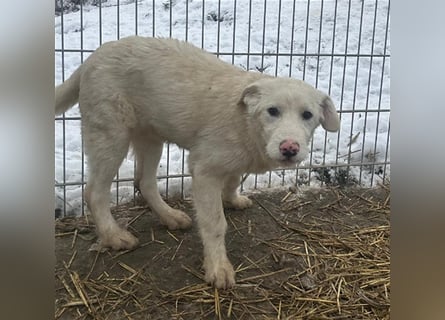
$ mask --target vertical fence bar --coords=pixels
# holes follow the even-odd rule
[[[173,1],[171,0],[169,0],[169,36],[171,39],[172,35],[172,11]]]
[[[166,146],[167,150],[167,154],[166,173],[166,185],[165,196],[168,200],[169,196],[169,185],[170,165],[170,143],[168,142]],[[173,15],[173,1],[169,0],[169,37],[172,38],[173,27],[172,23]]]
[[[117,39],[120,39],[120,0],[117,0],[117,7],[116,5],[117,9],[115,10],[117,10],[116,15],[117,13]]]
[[[182,158],[181,167],[181,199],[185,199],[184,185],[185,165],[185,151],[183,148],[181,151],[181,160]],[[185,26],[186,24],[185,37],[185,41],[188,41],[189,18],[189,1],[187,0],[186,3],[186,19]]]
[[[388,124],[388,130],[386,143],[385,158],[384,162],[385,162],[384,166],[383,175],[383,181],[385,181],[386,176],[387,164],[389,151],[390,133],[390,121]],[[373,174],[372,177],[373,179]],[[374,168],[374,166],[372,167]],[[374,169],[373,170],[374,173]]]
[[[181,171],[182,175],[181,176],[181,198],[183,199],[185,198],[184,185],[185,166],[185,151],[186,150],[182,149],[182,154]]]
[[[296,1],[293,1],[292,12],[292,18],[291,29],[292,27],[291,38],[290,52],[289,61],[289,68],[288,77],[292,77],[293,62],[294,50],[295,27],[295,21],[296,5]],[[297,186],[298,184],[298,174],[299,170],[297,165],[295,172],[295,182]]]
[[[280,47],[280,43],[281,23],[281,18],[282,2],[283,1],[279,0],[278,6],[278,17],[277,36],[277,43],[276,52],[275,71],[275,76],[278,76],[279,54],[280,50],[279,45]],[[285,170],[281,170],[282,178],[282,185],[284,185],[285,179]],[[271,172],[269,175],[269,185],[271,185]]]
[[[99,45],[102,45],[103,40],[102,37],[102,1],[99,1]]]
[[[248,24],[248,28],[247,53],[247,58],[246,69],[249,70],[250,70],[250,61],[251,35],[251,31],[252,13],[252,0],[249,0],[249,13]]]
[[[220,54],[220,41],[221,17],[221,0],[218,0],[217,18],[217,47],[216,54],[218,58]]]
[[[134,1],[135,5],[135,23],[134,21],[135,25],[135,35],[138,35],[138,1],[136,1],[138,0]]]
[[[63,197],[64,201],[63,208],[63,214],[65,217],[67,213],[66,210],[67,201],[66,184],[66,125],[65,112],[62,115],[62,135],[63,153],[62,151],[63,158],[62,162],[63,166],[62,177],[63,175]],[[65,55],[64,34],[64,9],[63,11],[64,4],[63,0],[61,0],[61,55],[62,77],[62,82],[66,81],[65,80]]]
[[[263,72],[264,62],[264,41],[266,20],[266,0],[264,0],[263,15],[263,34],[261,46],[261,67],[260,71]],[[258,176],[259,175],[255,174],[255,184],[254,188],[257,189],[258,187]],[[249,24],[249,31],[250,29],[250,22]],[[250,41],[249,42],[250,44]]]
[[[81,160],[82,164],[81,171],[81,186],[82,190],[81,199],[81,212],[82,216],[85,215],[85,201],[84,197],[85,183],[85,161],[84,140],[82,135],[81,137]],[[83,3],[84,2],[80,1],[80,25],[81,23],[80,30],[80,35],[81,39],[80,44],[81,63],[85,62],[84,61],[84,46],[83,41],[84,43],[83,16]]]
[[[303,70],[303,74],[302,79],[305,80],[306,78],[306,71],[308,52],[308,46],[309,30],[310,8],[310,0],[307,1],[306,15],[306,19],[305,40],[304,51]],[[310,151],[311,149],[310,156],[310,162],[311,164],[312,160],[313,140],[311,140],[311,144]],[[311,177],[311,170],[309,170],[308,175],[308,181],[310,185]]]
[[[306,72],[307,53],[308,38],[309,24],[310,3],[310,0],[308,0],[307,3],[307,13],[306,20],[305,39],[304,53],[303,68],[303,74],[302,79],[305,80]]]
[[[359,33],[358,42],[356,68],[354,86],[353,100],[352,105],[351,130],[350,131],[350,138],[351,140],[353,136],[354,122],[355,111],[356,107],[357,89],[359,70],[360,61],[361,45],[362,33],[363,21],[364,5],[364,1],[362,1],[361,4],[361,17],[359,27]],[[348,156],[348,163],[351,164],[352,139],[349,143]],[[348,166],[347,169],[347,175],[349,178],[350,174],[350,166]]]
[[[264,0],[264,4],[263,9],[264,9],[263,14],[263,28],[262,39],[261,58],[261,73],[265,72],[264,71],[264,61],[265,43],[266,25],[267,7],[267,0]]]
[[[332,38],[331,57],[330,71],[329,78],[329,85],[328,94],[331,94],[332,85],[333,69],[334,58],[335,50],[336,30],[337,18],[338,2],[337,0],[335,1],[334,12],[334,18],[333,25]]]
[[[231,61],[232,65],[235,65],[235,55],[236,49],[235,51],[236,41],[236,24],[237,6],[237,0],[234,0],[233,15],[233,25],[232,44],[232,57]]]
[[[168,200],[169,194],[169,182],[170,164],[170,143],[167,143],[167,147],[166,145],[167,151],[167,155],[166,172],[166,186],[165,195]]]
[[[235,65],[235,56],[236,48],[235,50],[236,42],[236,28],[237,4],[237,0],[234,0],[233,15],[233,24],[232,43],[232,57],[231,61],[232,65]],[[242,193],[243,189],[243,183],[244,182],[240,181],[240,190]]]
[[[264,0],[264,6],[263,25],[262,41],[261,58],[261,65],[260,69],[261,73],[264,73],[268,67],[268,66],[264,67],[265,47],[266,25],[267,21],[266,16],[267,18],[267,0]],[[271,181],[272,171],[269,171],[268,174],[268,187],[272,186],[271,185]]]
[[[319,74],[320,59],[322,36],[323,18],[323,14],[324,2],[325,1],[321,0],[320,14],[319,31],[318,38],[317,57],[316,72],[315,83],[315,87],[318,88]],[[311,139],[311,145],[310,150],[311,150],[310,154],[309,165],[311,168],[313,164],[313,153],[314,141],[315,140]],[[313,170],[309,170],[309,175],[308,173],[309,180],[310,182],[311,175],[311,171]],[[326,146],[326,132],[325,135],[325,139],[324,143]],[[323,183],[323,179],[321,179],[321,183]]]
[[[278,17],[277,36],[276,57],[275,66],[275,76],[278,76],[279,55],[280,49],[280,40],[281,22],[281,16],[282,2],[283,1],[279,0],[278,5]]]
[[[370,60],[368,78],[367,93],[365,107],[365,114],[363,130],[362,146],[361,159],[361,163],[363,163],[365,152],[366,132],[368,116],[369,101],[371,84],[372,76],[372,70],[374,53],[375,33],[376,29],[377,13],[378,5],[376,0],[375,5],[373,27],[371,45]],[[362,180],[363,166],[360,166],[359,180],[359,184],[361,184]],[[376,125],[378,129],[379,125],[379,119],[377,119],[377,123]],[[375,155],[372,160],[375,161]],[[379,132],[377,128],[375,132]]]
[[[329,80],[328,91],[328,95],[331,95],[333,74],[335,46],[335,42],[337,15],[337,8],[338,2],[337,0],[335,1],[334,14],[334,18],[332,35],[331,60],[330,67]],[[326,161],[326,152],[327,142],[326,144],[327,138],[327,132],[325,132],[325,142],[323,156],[323,165],[325,165]],[[340,121],[341,119],[341,113],[340,115]],[[338,155],[338,150],[337,153]]]
[[[295,25],[295,19],[296,5],[296,1],[293,1],[292,10],[292,17],[291,30],[292,28],[291,37],[290,51],[289,62],[289,69],[288,76],[291,77],[292,77],[293,57],[294,49],[294,45]]]
[[[185,29],[185,41],[188,41],[188,36],[189,20],[189,2],[190,1],[186,0],[186,12]]]
[[[156,26],[155,20],[156,21],[155,17],[156,11],[156,5],[155,0],[153,0],[152,3],[152,35],[154,38],[156,34],[155,30]]]
[[[343,64],[342,83],[341,87],[340,104],[339,110],[341,115],[343,108],[344,97],[345,83],[346,75],[347,59],[348,53],[349,31],[350,24],[351,6],[351,0],[349,0],[348,3],[348,10],[346,26],[345,51],[344,49],[345,54]],[[340,145],[341,130],[339,130],[338,133],[337,137],[336,156],[336,165],[339,165],[338,164]],[[348,160],[348,165],[350,164]]]
[[[383,53],[382,69],[380,79],[379,95],[378,106],[378,110],[381,110],[381,102],[383,89],[384,75],[387,50],[388,32],[389,28],[390,8],[390,1],[388,1],[388,5],[386,17],[385,33]],[[377,150],[378,132],[378,126],[376,129],[375,135],[374,150],[375,154]],[[386,148],[385,161],[387,163],[388,152],[389,138],[389,124],[388,126],[388,132]],[[371,185],[374,177],[374,172],[375,170],[373,165],[372,167],[371,180]],[[381,112],[377,112],[377,124],[379,124],[380,116]],[[384,165],[383,180],[386,176],[386,164]]]
[[[316,74],[315,83],[315,87],[318,88],[319,75],[320,59],[321,48],[322,36],[323,18],[324,0],[321,0],[320,17],[319,29],[318,42],[317,55]]]
[[[205,39],[204,40],[205,34],[205,30],[204,32],[205,26],[205,0],[202,0],[202,19],[201,23],[202,25],[201,42],[201,48],[204,49],[204,45]]]

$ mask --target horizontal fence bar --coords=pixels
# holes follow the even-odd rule
[[[362,113],[377,113],[390,112],[390,109],[356,109],[352,110],[337,110],[338,113],[341,114]],[[65,120],[80,121],[81,119],[81,117],[56,117],[55,120]]]
[[[265,52],[264,53],[258,52],[225,52],[207,51],[215,55],[226,56],[277,56],[288,57],[308,57],[312,56],[317,57],[350,57],[355,58],[359,57],[368,58],[384,58],[382,57],[388,58],[391,56],[387,54],[367,54],[359,53],[361,54],[351,53],[290,53],[285,53],[281,52],[277,53]],[[81,50],[77,49],[57,49],[56,47],[55,52],[62,53],[91,53],[95,51],[86,49]]]
[[[282,169],[272,170],[272,172],[283,172],[283,170],[286,172],[290,171],[295,172],[296,169],[300,170],[328,168],[334,169],[344,167],[356,167],[371,166],[390,165],[390,162],[365,162],[363,163],[337,164],[314,165],[306,166],[301,166],[294,168]],[[171,174],[169,175],[163,175],[157,176],[157,180],[174,179],[192,177],[190,174]],[[55,183],[55,187],[78,186],[85,185],[87,182],[68,182],[64,183]],[[132,182],[135,180],[132,178],[123,178],[119,179],[112,180],[113,183],[122,182]]]

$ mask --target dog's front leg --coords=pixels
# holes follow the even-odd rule
[[[205,280],[218,288],[226,289],[232,287],[235,283],[235,272],[227,256],[225,245],[225,234],[227,227],[227,223],[224,215],[221,197],[223,185],[223,179],[220,177],[209,176],[208,174],[201,173],[195,169],[193,175],[193,193],[198,225],[204,248],[204,258]]]

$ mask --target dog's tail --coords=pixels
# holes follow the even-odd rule
[[[57,115],[61,114],[66,111],[78,102],[80,85],[81,67],[80,67],[62,84],[58,85],[55,89],[55,114]]]

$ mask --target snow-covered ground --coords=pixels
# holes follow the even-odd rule
[[[110,0],[99,6],[84,5],[83,10],[55,17],[55,48],[64,50],[63,63],[60,51],[56,51],[55,68],[56,85],[60,83],[70,75],[88,55],[102,43],[135,34],[146,36],[172,37],[186,40],[211,52],[218,53],[221,59],[253,72],[264,69],[265,73],[281,76],[302,79],[330,94],[341,113],[341,132],[326,134],[322,127],[316,130],[313,140],[313,152],[298,171],[278,171],[259,176],[249,176],[242,186],[246,189],[301,184],[319,185],[320,175],[330,175],[333,180],[340,180],[346,171],[312,171],[309,166],[389,162],[390,75],[389,10],[387,1],[315,1],[265,0],[240,1],[228,0],[214,1],[182,0],[164,1],[142,0]],[[62,121],[56,119],[55,158],[55,171],[56,183],[78,183],[87,179],[87,163],[83,157],[79,120]],[[389,166],[378,165],[373,167],[365,166],[338,167],[342,170],[349,170],[350,177],[366,187],[374,184],[390,174]],[[187,166],[182,164],[187,153],[171,145],[165,148],[158,176],[187,174]],[[190,178],[159,179],[159,186],[162,194],[190,194]],[[80,213],[82,187],[74,185],[66,187],[66,208],[68,213]],[[121,182],[118,189],[113,185],[113,201],[133,199],[134,191],[131,182]],[[134,159],[130,153],[123,163],[119,172],[119,179],[133,179]],[[56,187],[57,207],[63,207],[64,188]],[[75,107],[66,113],[66,117],[79,117],[79,109]]]

